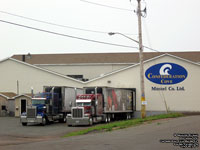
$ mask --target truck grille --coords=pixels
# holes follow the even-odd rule
[[[27,117],[30,118],[35,118],[36,116],[36,108],[27,108]]]
[[[72,113],[72,117],[75,118],[82,118],[83,116],[83,111],[84,113],[83,108],[73,108]]]

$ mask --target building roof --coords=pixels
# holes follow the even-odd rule
[[[24,96],[24,97],[33,98],[28,94],[19,94],[21,95],[17,95],[12,98],[15,99],[16,99],[16,98]]]
[[[87,83],[92,82],[96,80],[101,79],[108,76],[124,71],[137,66],[141,64],[139,63],[135,63],[137,64],[130,65],[126,67],[122,68],[118,70],[113,71],[105,74],[102,76],[100,76],[96,78],[90,80],[85,83]],[[200,67],[200,63],[196,63],[187,59],[182,58],[177,56],[166,53],[167,54],[160,55],[158,56],[144,61],[144,64],[154,60],[158,59],[162,57],[168,56],[173,58],[178,59],[182,61],[183,61],[196,65]]]
[[[138,63],[139,61],[139,53],[130,53],[126,52],[128,53],[87,53],[61,54],[34,54],[24,55],[25,61],[26,63],[33,64],[69,64],[88,63]],[[162,55],[166,53],[183,58],[197,63],[200,62],[200,51],[194,51],[192,52],[145,52],[144,55],[144,60],[147,60],[152,58],[158,56]],[[12,58],[22,61],[23,59],[23,55],[13,55]]]
[[[0,92],[0,95],[8,99],[11,98],[15,97],[16,95],[17,97],[17,94],[12,92]]]

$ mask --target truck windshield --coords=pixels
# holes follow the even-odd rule
[[[45,100],[32,100],[32,104],[34,105],[35,104],[45,104]]]
[[[85,103],[81,102],[79,102],[78,101],[77,106],[91,106],[91,103],[89,102],[83,102]]]

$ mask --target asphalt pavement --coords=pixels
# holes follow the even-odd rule
[[[57,139],[70,132],[79,130],[87,128],[87,125],[85,128],[84,126],[80,127],[68,127],[66,123],[60,123],[56,122],[45,126],[42,126],[38,124],[30,124],[27,126],[22,126],[22,125],[19,118],[11,117],[0,117],[0,150],[1,150],[2,146],[10,145],[14,145],[30,143],[35,142],[48,140],[53,139]]]
[[[185,117],[171,119],[166,119],[153,122],[134,127],[132,127],[125,129],[102,133],[94,133],[86,135],[67,138],[51,139],[43,141],[37,142],[38,141],[23,144],[9,145],[0,146],[0,150],[13,150],[17,149],[24,150],[36,150],[34,149],[41,150],[177,150],[181,149],[188,150],[196,150],[200,148],[180,148],[180,146],[176,146],[172,143],[166,143],[167,141],[172,140],[177,141],[184,137],[190,138],[197,139],[200,134],[200,116],[189,116]],[[195,141],[197,145],[200,142]],[[160,142],[165,140],[165,143]]]

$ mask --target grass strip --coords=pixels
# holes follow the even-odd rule
[[[102,131],[110,131],[120,129],[126,128],[142,124],[146,122],[150,122],[150,121],[162,119],[169,118],[175,118],[183,116],[183,114],[179,113],[167,113],[169,114],[164,114],[158,115],[147,117],[143,119],[140,118],[136,119],[126,120],[120,121],[116,121],[111,123],[98,125],[85,129],[79,131],[71,132],[62,137],[65,137],[63,138],[74,136],[82,135],[97,131],[101,132]]]

